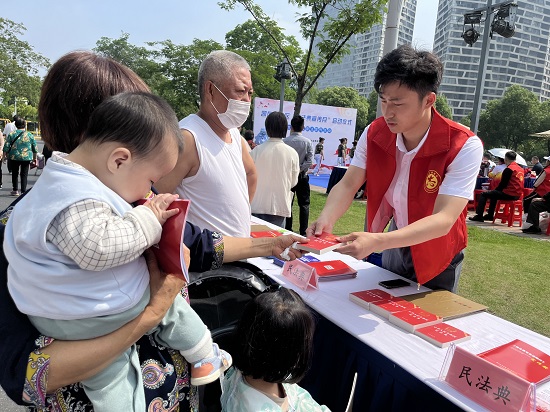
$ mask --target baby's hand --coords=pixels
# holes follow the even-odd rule
[[[167,210],[171,203],[178,198],[178,194],[159,194],[143,204],[151,210],[152,210],[161,225],[165,223],[167,219],[177,214],[179,209],[173,209]]]

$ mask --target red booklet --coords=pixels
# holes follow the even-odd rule
[[[397,297],[393,297],[392,299],[387,299],[379,301],[371,302],[369,310],[387,319],[389,319],[390,314],[397,312],[409,310],[417,307],[416,305],[401,298]]]
[[[374,302],[384,300],[389,300],[396,297],[382,290],[378,289],[371,289],[368,290],[353,292],[349,294],[349,299],[353,302],[369,310],[371,302]]]
[[[436,324],[442,322],[442,318],[432,313],[426,311],[416,306],[415,308],[408,310],[392,313],[389,316],[389,321],[399,327],[407,331],[412,333],[419,328]]]
[[[274,237],[282,236],[282,233],[275,230],[271,230],[269,231],[263,231],[251,232],[251,237],[254,238]]]
[[[176,199],[171,204],[168,209],[179,209],[179,213],[167,220],[163,225],[161,238],[158,244],[153,246],[152,248],[157,259],[160,267],[164,272],[181,276],[189,283],[189,277],[187,267],[185,263],[184,256],[183,240],[187,214],[189,209],[190,201],[182,199]],[[136,203],[142,204],[146,202],[146,198]]]
[[[298,244],[297,249],[305,250],[306,251],[317,254],[322,254],[332,250],[340,246],[341,242],[335,239],[339,236],[324,232],[318,236],[312,236],[308,237],[309,241],[308,243]]]
[[[309,262],[307,264],[315,269],[318,276],[318,280],[322,281],[325,280],[331,280],[347,278],[352,278],[356,277],[357,271],[342,261],[340,260],[331,260],[329,261]]]
[[[467,333],[446,323],[438,323],[436,324],[416,329],[414,334],[441,348],[448,347],[451,343],[459,343],[467,340],[472,337]]]
[[[529,382],[537,384],[550,379],[550,356],[536,348],[520,340],[515,340],[477,355],[496,365],[513,373]]]

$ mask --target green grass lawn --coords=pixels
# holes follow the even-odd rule
[[[458,293],[467,298],[488,306],[491,313],[532,330],[550,337],[550,323],[547,318],[550,311],[550,242],[514,236],[491,230],[468,227],[469,237]],[[363,230],[366,206],[364,202],[354,201],[351,207],[335,226],[334,233],[343,235],[355,231]],[[310,224],[318,217],[326,201],[327,195],[311,191]],[[298,209],[295,201],[293,212],[294,216],[298,217]],[[294,231],[297,231],[298,219],[294,218]]]

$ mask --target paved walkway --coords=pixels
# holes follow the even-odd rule
[[[550,236],[547,236],[544,234],[537,235],[533,234],[524,234],[521,230],[517,223],[513,227],[508,227],[507,224],[502,224],[498,219],[494,225],[491,221],[483,222],[476,222],[467,220],[467,225],[471,226],[475,226],[484,229],[495,230],[504,233],[525,238],[530,238],[542,241],[546,241],[550,242]],[[311,190],[321,193],[326,194],[326,188],[312,185],[310,184]],[[472,216],[476,213],[470,210],[468,213],[468,217]]]

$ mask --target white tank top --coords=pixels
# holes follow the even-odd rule
[[[179,122],[180,128],[189,131],[194,137],[199,159],[200,165],[196,175],[184,179],[176,189],[181,198],[190,199],[191,203],[187,220],[203,229],[207,229],[234,237],[250,237],[250,209],[247,180],[242,158],[242,140],[237,129],[230,129],[232,141],[228,143],[223,142],[212,130],[205,121],[193,113]]]

